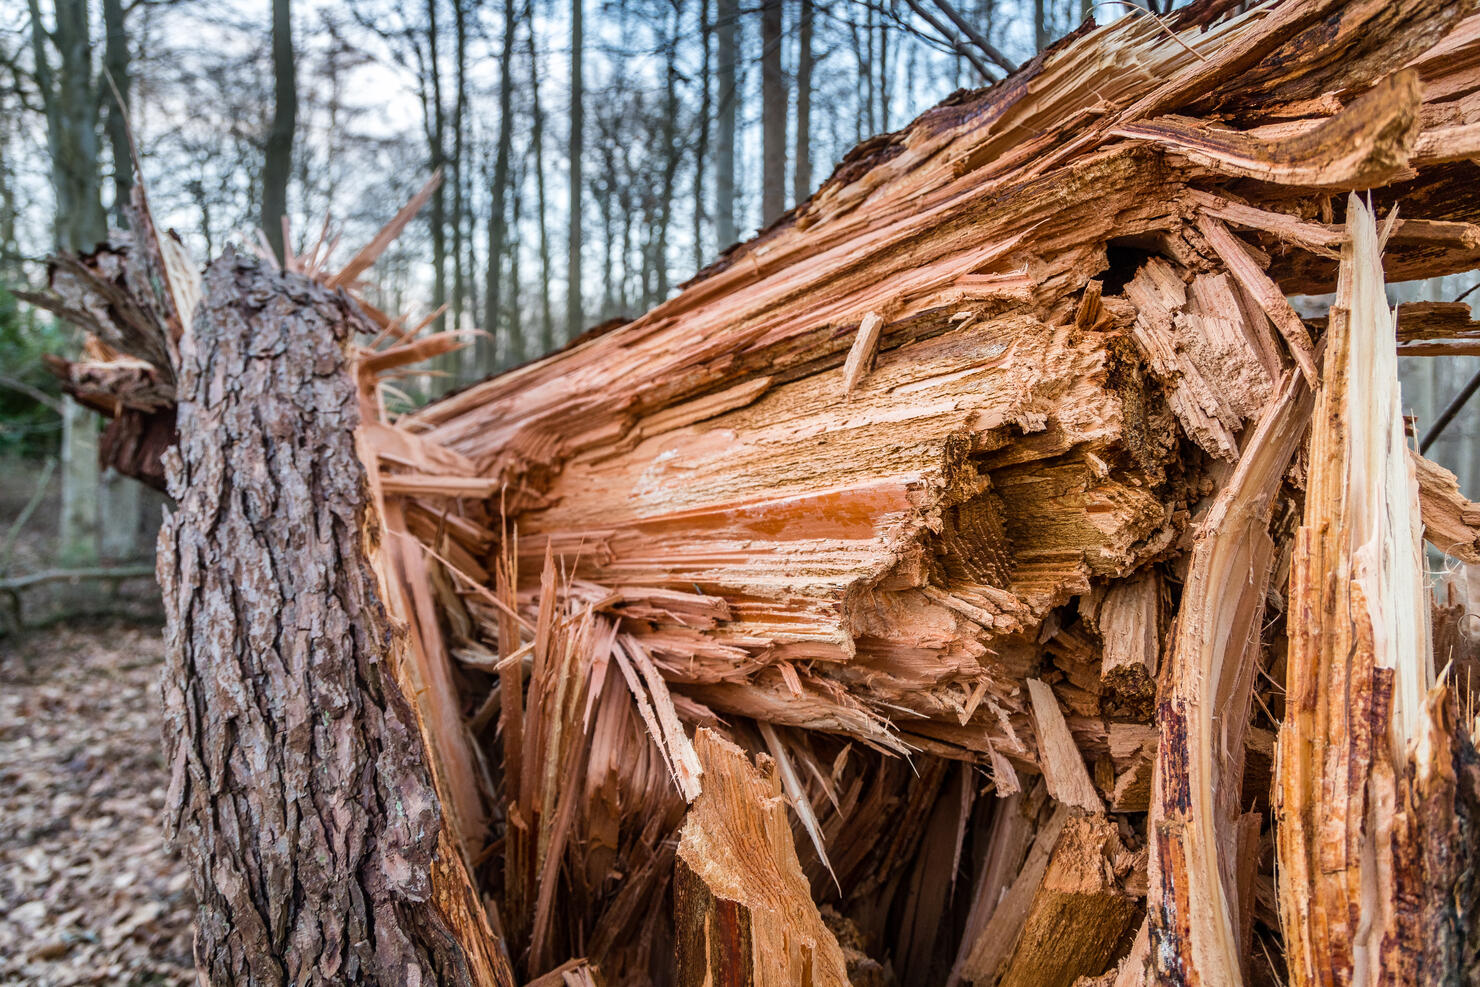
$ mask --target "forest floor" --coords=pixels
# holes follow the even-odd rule
[[[77,984],[187,984],[195,982],[191,954],[193,897],[185,864],[164,845],[163,813],[168,774],[162,753],[159,677],[164,654],[159,626],[115,621],[73,622],[0,638],[0,984],[70,985]]]

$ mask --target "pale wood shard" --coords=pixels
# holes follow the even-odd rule
[[[1159,977],[1184,976],[1208,985],[1239,983],[1238,888],[1230,883],[1237,847],[1238,798],[1243,769],[1243,729],[1248,720],[1266,592],[1272,575],[1274,544],[1268,530],[1279,484],[1306,431],[1312,400],[1303,378],[1291,373],[1246,440],[1236,469],[1198,529],[1171,652],[1169,685],[1157,711],[1160,730],[1149,822],[1152,847],[1150,911],[1153,965]]]
[[[442,181],[440,168],[376,235],[359,250],[343,268],[326,281],[330,288],[353,286],[395,240],[426,204]]]
[[[1287,680],[1288,712],[1280,729],[1277,791],[1280,909],[1286,931],[1292,984],[1314,984],[1351,976],[1360,966],[1397,976],[1423,947],[1403,926],[1409,917],[1373,895],[1412,851],[1392,814],[1403,810],[1394,793],[1403,783],[1406,741],[1418,735],[1433,674],[1422,613],[1423,578],[1419,556],[1418,495],[1404,435],[1396,383],[1393,322],[1383,294],[1375,221],[1365,205],[1352,195],[1337,296],[1327,336],[1325,363],[1312,437],[1304,525],[1298,530],[1290,584],[1292,610],[1301,617],[1292,629]]]
[[[705,789],[694,802],[681,831],[675,892],[678,978],[680,983],[812,984],[821,987],[847,987],[846,960],[832,932],[824,925],[798,863],[779,779],[768,758],[755,767],[743,751],[708,729],[699,729],[694,742],[705,774]]]
[[[856,337],[845,359],[843,388],[845,393],[851,393],[872,367],[878,346],[883,319],[876,313],[870,312],[865,315],[860,323]]]
[[[1052,688],[1041,680],[1030,678],[1025,682],[1030,694],[1039,755],[1039,763],[1051,795],[1061,803],[1092,812],[1104,812],[1103,803],[1090,778],[1082,756],[1069,731]]]

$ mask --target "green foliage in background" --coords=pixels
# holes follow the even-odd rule
[[[22,306],[9,290],[0,286],[0,460],[15,457],[37,458],[58,452],[62,423],[56,411],[37,398],[35,391],[60,400],[58,383],[43,365],[42,354],[63,352],[68,348],[65,334],[50,317],[40,316],[28,306]]]

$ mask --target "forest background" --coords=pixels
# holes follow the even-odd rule
[[[134,173],[128,164],[131,132],[156,216],[202,262],[227,246],[282,254],[361,244],[436,173],[443,179],[414,225],[376,264],[370,299],[385,311],[477,333],[475,344],[402,382],[395,400],[404,408],[557,348],[592,326],[633,317],[661,301],[726,249],[805,199],[854,145],[903,125],[956,90],[989,85],[1091,16],[1103,21],[1161,11],[1156,0],[836,0],[363,0],[11,0],[0,6],[0,583],[49,571],[105,574],[104,593],[85,579],[41,584],[43,599],[24,601],[31,616],[112,604],[124,580],[149,597],[148,558],[162,507],[156,495],[96,467],[97,416],[63,400],[42,355],[78,351],[76,333],[16,299],[11,290],[41,287],[52,250],[88,250],[125,220]],[[1405,359],[1404,399],[1422,432],[1480,370],[1480,358]],[[1429,450],[1473,491],[1480,487],[1475,414],[1460,413]],[[1469,275],[1391,288],[1393,300],[1452,299],[1476,281]],[[11,593],[5,620],[25,620],[19,593]]]

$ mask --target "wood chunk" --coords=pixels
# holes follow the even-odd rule
[[[1245,444],[1240,461],[1197,532],[1170,658],[1169,688],[1158,709],[1159,741],[1149,823],[1153,845],[1150,881],[1151,953],[1158,975],[1169,978],[1181,970],[1212,983],[1226,983],[1241,964],[1235,913],[1237,889],[1228,884],[1238,846],[1236,826],[1243,770],[1243,733],[1248,721],[1266,593],[1272,573],[1274,545],[1268,531],[1275,496],[1290,461],[1305,433],[1312,401],[1302,378],[1292,372]]]
[[[1070,733],[1052,688],[1041,680],[1029,678],[1026,683],[1031,698],[1033,718],[1038,742],[1039,763],[1051,795],[1061,803],[1091,812],[1104,812],[1104,806],[1091,780],[1083,758]]]
[[[1071,818],[1065,826],[1035,896],[1011,960],[999,982],[1000,987],[1067,987],[1080,975],[1097,975],[1109,967],[1140,912],[1140,902],[1123,884],[1129,870],[1134,867],[1133,856],[1124,852],[1115,824],[1101,816]]]
[[[707,728],[700,728],[694,742],[704,775],[704,789],[692,804],[680,834],[675,888],[678,982],[684,985],[711,983],[812,984],[822,987],[847,987],[846,961],[835,937],[823,922],[798,862],[784,798],[773,761],[763,755],[754,766],[741,749]]]
[[[1263,271],[1250,255],[1248,247],[1232,235],[1222,223],[1211,216],[1204,214],[1198,218],[1198,228],[1228,269],[1250,294],[1278,329],[1308,384],[1314,386],[1317,379],[1313,347],[1308,330],[1277,284]]]
[[[1354,194],[1347,203],[1347,238],[1325,351],[1323,385],[1314,419],[1304,520],[1296,535],[1290,582],[1291,635],[1286,683],[1287,711],[1281,726],[1275,799],[1280,906],[1292,986],[1301,987],[1349,978],[1357,967],[1377,963],[1400,983],[1423,942],[1388,875],[1403,872],[1412,851],[1400,818],[1405,743],[1425,725],[1424,699],[1433,680],[1423,609],[1424,580],[1420,556],[1418,496],[1399,403],[1392,317],[1386,305],[1375,220],[1365,204]]]
[[[1124,704],[1140,707],[1148,706],[1154,691],[1160,648],[1159,609],[1161,590],[1160,579],[1154,571],[1147,571],[1132,579],[1114,584],[1107,592],[1097,613],[1097,621],[1103,643],[1103,654],[1100,677],[1105,689]]]
[[[1460,492],[1457,478],[1448,470],[1410,449],[1418,486],[1419,503],[1425,538],[1442,552],[1470,564],[1480,563],[1480,505],[1469,500]]]
[[[959,972],[961,979],[980,985],[1067,987],[1082,975],[1099,975],[1109,967],[1141,909],[1135,897],[1124,888],[1123,880],[1134,866],[1134,855],[1125,854],[1115,824],[1100,816],[1072,817],[1062,805],[1039,833],[1016,879],[998,905]]]
[[[1188,286],[1181,270],[1162,258],[1152,258],[1126,287],[1126,297],[1137,306],[1132,334],[1156,374],[1168,385],[1174,412],[1188,434],[1210,454],[1231,460],[1237,457],[1236,434],[1247,419],[1258,413],[1269,397],[1278,368],[1278,357],[1270,352],[1261,327],[1252,324],[1225,276],[1198,275]],[[1254,312],[1262,323],[1264,315]]]

